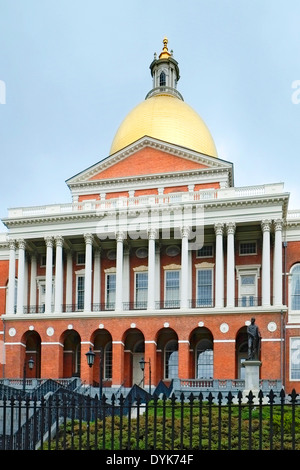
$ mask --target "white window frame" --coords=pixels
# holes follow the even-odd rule
[[[292,298],[292,294],[293,296],[292,289],[292,283],[293,275],[293,271],[298,265],[300,268],[300,263],[295,263],[291,268],[289,274],[288,290],[289,296],[289,314],[292,315],[293,319],[293,321],[300,321],[300,309],[296,310],[297,309],[292,309],[292,303],[293,305]]]
[[[200,255],[197,253],[201,250],[197,250],[196,253],[196,258],[199,259],[213,258],[214,256],[214,244],[212,243],[208,243],[203,245],[203,248],[208,246],[212,248],[212,250],[211,255]]]
[[[165,269],[164,272],[164,306],[167,308],[176,308],[180,307],[180,299],[181,273],[181,269],[175,268],[177,269]],[[168,300],[166,295],[167,293],[167,273],[169,273],[170,272],[178,272],[179,281],[178,294],[178,300],[174,299],[174,306],[171,305],[170,307],[167,303],[172,301],[170,300]]]
[[[254,275],[255,277],[255,286],[254,299],[258,299],[258,281],[260,278],[260,272],[261,266],[259,265],[250,265],[246,266],[236,266],[236,270],[238,283],[238,294],[237,296],[240,301],[241,297],[241,282],[242,276],[250,276]],[[256,307],[258,302],[254,302],[253,307]],[[247,304],[245,307],[249,307],[251,306]]]
[[[115,271],[110,271],[105,273],[105,309],[110,310],[114,310],[115,308],[115,304],[116,298],[114,302],[108,302],[108,293],[107,289],[108,285],[107,279],[108,281],[108,276],[113,275],[114,275],[116,279],[116,271],[114,270]],[[116,286],[115,288],[115,296],[116,294]]]
[[[83,291],[83,302],[82,307],[79,308],[78,295],[79,294],[78,290],[79,278],[84,278],[84,288],[85,290],[85,270],[81,270],[80,272],[76,272],[76,304],[75,302],[76,308],[77,310],[81,311],[84,309],[84,289]]]
[[[244,240],[239,242],[239,256],[253,256],[257,255],[257,241],[255,240]],[[241,245],[244,244],[255,244],[255,252],[253,253],[241,253]]]
[[[140,269],[142,270],[135,271],[134,276],[134,304],[135,308],[143,308],[147,308],[148,290],[148,283],[149,279],[148,274],[148,270],[144,270]],[[141,274],[147,274],[147,289],[147,293],[145,301],[145,305],[139,307],[138,304],[140,301],[137,300],[137,276]]]
[[[211,305],[203,305],[204,308],[205,307],[213,307],[214,301],[214,268],[212,267],[206,266],[202,266],[204,267],[200,267],[196,268],[196,307],[201,307],[202,305],[199,304],[198,289],[198,273],[201,271],[211,271],[211,280],[212,286],[211,293],[211,297],[210,301]]]
[[[300,364],[300,337],[290,337],[290,352],[289,371],[289,375],[290,381],[300,382],[300,369],[299,372],[299,378],[292,378],[293,367],[293,360],[295,364]],[[294,345],[293,347],[293,342],[297,344],[297,348],[296,349]],[[295,349],[295,351],[292,350]]]

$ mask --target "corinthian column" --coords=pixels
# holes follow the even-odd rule
[[[227,224],[227,307],[234,307],[235,289],[235,271],[234,248],[234,243],[235,223],[231,222]]]
[[[123,304],[122,306],[123,298],[123,244],[125,236],[124,232],[121,231],[116,234],[117,249],[116,260],[116,293],[115,310],[122,310]]]
[[[224,307],[224,271],[223,248],[223,227],[224,227],[222,223],[218,223],[215,225],[216,243],[216,263],[215,286],[215,307]]]
[[[18,282],[17,303],[17,313],[20,314],[24,313],[24,297],[25,275],[25,241],[23,240],[18,240],[19,253],[18,270]]]
[[[147,309],[155,309],[155,241],[157,237],[157,230],[152,228],[148,232],[148,240],[149,238],[148,245],[148,296]]]
[[[270,306],[270,220],[263,220],[261,226],[262,226],[263,236],[262,262],[262,306]]]
[[[275,228],[275,236],[274,255],[273,278],[273,285],[274,305],[282,305],[282,226],[283,220],[274,220]]]
[[[182,239],[181,252],[181,295],[180,308],[188,308],[188,291],[189,287],[188,256],[188,239],[190,231],[190,227],[182,227],[181,232]]]
[[[52,287],[53,265],[53,237],[50,236],[45,238],[46,246],[46,283],[45,306],[45,313],[51,313],[52,309]]]
[[[10,314],[14,314],[15,296],[15,274],[16,268],[15,264],[16,256],[16,245],[14,240],[10,240],[9,243],[9,274],[8,295],[8,306],[7,313]]]
[[[63,288],[63,237],[59,236],[55,238],[56,244],[56,256],[55,279],[55,313],[61,313],[62,311]]]
[[[85,256],[85,269],[84,304],[84,311],[86,312],[90,312],[91,310],[92,288],[92,246],[93,236],[90,234],[86,234],[84,235],[86,247]]]

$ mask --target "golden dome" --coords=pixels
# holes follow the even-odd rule
[[[113,154],[131,144],[144,136],[152,137],[163,141],[169,143],[175,144],[210,156],[217,157],[217,151],[212,137],[206,125],[199,115],[187,104],[177,97],[167,93],[168,94],[157,94],[145,100],[135,107],[127,116],[121,124],[115,136],[110,149],[110,154]]]

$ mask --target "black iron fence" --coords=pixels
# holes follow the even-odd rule
[[[271,390],[267,395],[260,391],[256,397],[251,392],[245,396],[241,391],[235,395],[229,392],[226,396],[220,392],[186,396],[152,396],[143,391],[116,399],[114,394],[109,402],[104,395],[101,400],[78,394],[64,388],[59,388],[53,393],[35,396],[2,398],[0,402],[0,450],[66,450],[94,450],[98,449],[111,450],[233,450],[265,449],[272,450],[300,450],[300,411],[298,395],[295,390],[287,396],[283,390],[276,394]]]

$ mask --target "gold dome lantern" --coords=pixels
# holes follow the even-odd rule
[[[145,136],[151,137],[214,157],[217,157],[217,151],[212,137],[209,130],[204,122],[198,114],[187,104],[183,100],[182,96],[177,90],[177,83],[179,79],[179,70],[178,65],[173,56],[168,50],[167,45],[168,41],[165,37],[163,41],[164,46],[158,60],[155,53],[154,60],[150,66],[151,72],[153,79],[153,89],[147,94],[146,99],[135,107],[124,119],[116,133],[111,146],[110,155],[115,153],[141,138]]]

